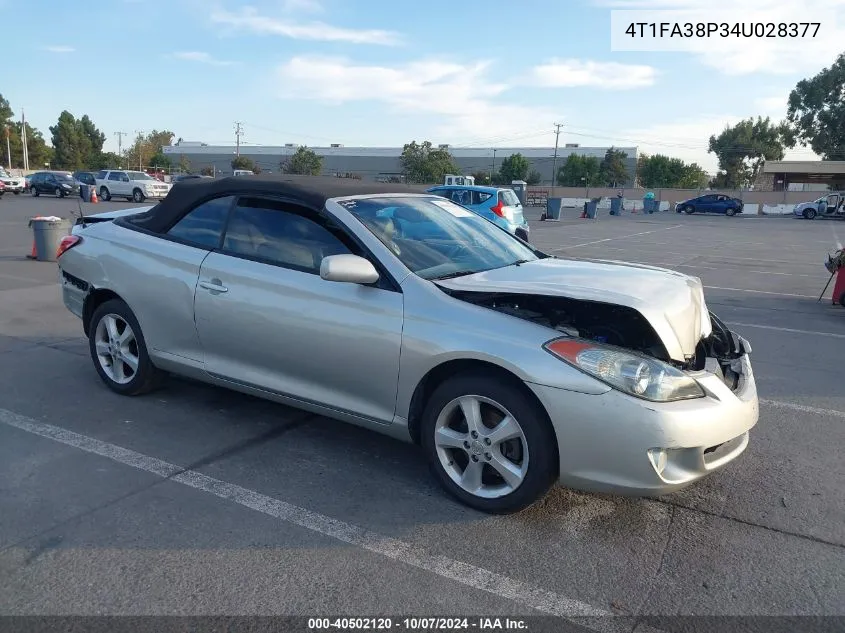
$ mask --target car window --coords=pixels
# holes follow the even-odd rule
[[[488,201],[492,197],[492,193],[488,192],[480,191],[472,191],[472,204],[476,205],[484,203]]]
[[[504,205],[509,206],[519,206],[520,204],[519,198],[516,195],[512,190],[506,189],[498,192],[498,199],[502,201]]]
[[[193,209],[166,232],[169,236],[201,246],[211,248],[218,248],[234,196],[225,196],[206,201]]]
[[[98,172],[96,178],[100,179],[104,179],[106,178],[107,170],[102,170]]]
[[[110,172],[108,176],[108,180],[113,181],[120,181],[121,179],[122,174],[118,172]]]
[[[223,249],[231,253],[260,259],[283,266],[319,275],[320,266],[324,256],[353,253],[351,245],[339,229],[331,230],[323,223],[286,203],[258,198],[241,198],[234,209],[224,238]]]

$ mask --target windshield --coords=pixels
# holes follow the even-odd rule
[[[422,278],[433,279],[463,275],[539,259],[538,255],[522,242],[491,222],[460,206],[436,196],[428,197],[382,197],[340,201],[342,205],[360,221],[401,260],[406,267]]]
[[[0,167],[0,177],[1,177],[7,178],[11,176],[8,173],[4,168]]]
[[[154,178],[145,173],[135,171],[131,171],[126,173],[131,180],[155,180]]]

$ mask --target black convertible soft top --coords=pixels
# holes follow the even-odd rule
[[[209,198],[224,195],[266,195],[283,196],[300,202],[304,205],[318,210],[323,207],[327,199],[359,195],[389,193],[425,193],[422,189],[399,184],[388,184],[333,177],[260,174],[252,176],[233,176],[216,179],[187,179],[175,183],[165,199],[148,211],[133,217],[127,221],[146,230],[158,233],[166,231],[196,205]]]

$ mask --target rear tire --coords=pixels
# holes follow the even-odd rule
[[[543,497],[558,477],[559,465],[556,438],[544,411],[512,382],[494,375],[470,372],[454,376],[437,387],[426,405],[421,422],[421,442],[433,474],[445,491],[465,505],[486,513],[505,514],[520,511]]]
[[[111,195],[109,191],[106,187],[104,187],[104,186],[100,188],[100,195],[99,197],[104,201],[108,201],[111,199]]]
[[[109,389],[121,395],[132,396],[144,394],[156,388],[161,384],[163,373],[152,364],[140,326],[134,314],[125,302],[119,299],[112,299],[100,305],[93,313],[89,327],[89,349],[96,371]]]

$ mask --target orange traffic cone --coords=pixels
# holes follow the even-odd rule
[[[90,196],[90,203],[95,204],[99,203],[99,200],[97,196],[96,190],[92,190]]]
[[[36,246],[34,238],[33,240],[32,247],[30,255],[27,255],[27,258],[32,259],[37,259],[37,253]]]

